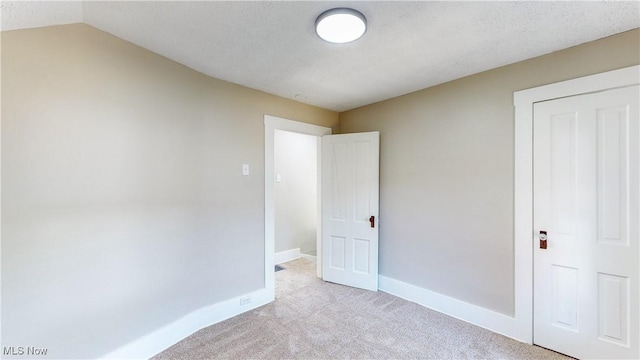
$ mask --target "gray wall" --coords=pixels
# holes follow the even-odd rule
[[[380,274],[499,312],[510,315],[514,313],[514,246],[513,229],[514,125],[513,92],[537,86],[638,64],[640,60],[640,29],[631,31],[540,57],[471,76],[396,98],[340,114],[340,132],[345,133],[377,130],[381,132],[380,219]]]
[[[49,358],[94,358],[108,352],[200,308],[264,287],[264,113],[336,128],[338,114],[213,79],[129,43],[85,25],[79,24],[2,33],[2,345],[49,347]],[[240,173],[243,162],[251,165],[251,175],[245,178]]]

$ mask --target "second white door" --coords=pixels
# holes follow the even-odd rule
[[[534,106],[534,227],[536,236],[534,246],[534,343],[580,359],[638,359],[640,336],[639,293],[640,289],[639,208],[640,128],[638,111],[639,87],[635,86],[598,93],[571,97],[539,103]]]

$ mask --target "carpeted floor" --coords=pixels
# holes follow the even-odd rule
[[[276,272],[276,300],[272,303],[201,330],[154,357],[158,359],[559,359],[572,359],[539,347],[528,345],[439,313],[383,292],[371,292],[324,282],[315,277],[315,263],[305,259],[299,259],[283,264],[285,270]]]

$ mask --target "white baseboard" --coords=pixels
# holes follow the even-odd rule
[[[274,254],[274,262],[276,265],[282,263],[300,258],[300,248],[294,248],[296,249],[285,250],[287,251],[278,252]]]
[[[301,253],[300,256],[302,258],[304,258],[314,262],[317,262],[317,256],[305,254]]]
[[[379,290],[383,291],[442,313],[514,339],[520,341],[529,343],[530,339],[523,337],[523,332],[520,323],[516,321],[516,318],[503,314],[475,305],[407,283],[380,275],[379,278]]]
[[[245,312],[267,304],[273,300],[273,294],[269,294],[266,288],[205,307],[188,314],[181,318],[119,348],[103,356],[102,359],[148,359],[201,329]],[[243,304],[249,298],[249,303],[240,305],[242,300]]]

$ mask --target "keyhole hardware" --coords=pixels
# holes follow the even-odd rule
[[[539,236],[539,245],[540,249],[547,249],[547,231],[540,231]]]
[[[375,226],[375,216],[371,216],[369,219],[371,228],[374,228]]]

